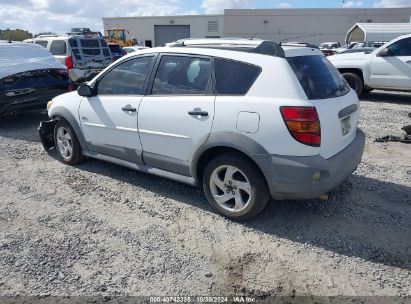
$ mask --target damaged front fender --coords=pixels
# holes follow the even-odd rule
[[[57,122],[56,120],[50,120],[48,121],[41,121],[39,127],[38,126],[38,131],[41,141],[42,144],[45,150],[49,150],[53,147],[55,146],[54,137],[54,128]]]

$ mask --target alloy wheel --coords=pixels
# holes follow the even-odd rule
[[[212,172],[209,183],[212,196],[219,205],[226,210],[232,212],[239,212],[247,208],[251,200],[251,185],[246,175],[239,169],[231,165],[223,165],[218,167]]]
[[[66,128],[62,126],[60,126],[57,130],[56,134],[57,136],[57,145],[61,156],[66,160],[70,160],[71,157],[73,153],[73,144],[72,139],[70,134]]]

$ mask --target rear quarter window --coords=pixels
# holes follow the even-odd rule
[[[50,48],[49,50],[52,55],[65,55],[66,53],[66,42],[63,40],[55,40],[51,42]]]
[[[260,67],[254,65],[236,61],[218,58],[215,58],[214,61],[215,68],[216,86],[216,93],[220,95],[245,95],[249,90],[254,83],[261,71]]]
[[[41,40],[37,40],[39,41],[35,41],[34,43],[40,45],[45,48],[47,48],[48,42],[49,41]]]

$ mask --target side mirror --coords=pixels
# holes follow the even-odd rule
[[[381,50],[377,55],[379,57],[384,57],[391,56],[391,53],[389,49],[387,48],[385,48]]]
[[[78,87],[77,91],[80,96],[86,97],[90,97],[94,96],[94,90],[87,84],[82,84]]]

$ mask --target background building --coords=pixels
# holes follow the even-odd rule
[[[229,9],[224,11],[224,15],[163,16],[159,17],[121,17],[103,18],[104,31],[111,28],[124,28],[128,30],[127,38],[135,38],[143,45],[159,46],[165,43],[183,38],[226,37],[256,37],[275,41],[288,40],[298,40],[318,44],[325,41],[337,41],[343,44],[347,31],[356,23],[409,23],[411,19],[411,7],[409,8],[371,8],[367,9],[351,8],[327,9]]]
[[[260,38],[276,41],[287,40],[300,40],[316,44],[327,41],[337,41],[343,44],[347,31],[356,23],[409,23],[411,15],[411,7],[409,8],[384,8],[362,9],[284,9],[226,10],[224,17],[224,36],[247,37],[254,35]]]
[[[190,16],[166,16],[144,17],[125,17],[103,18],[103,23],[105,34],[107,29],[116,28],[123,28],[127,30],[127,39],[136,38],[140,44],[148,46],[161,46],[168,42],[174,41],[182,38],[197,37],[223,37],[223,29],[224,19],[223,15],[192,15]]]

